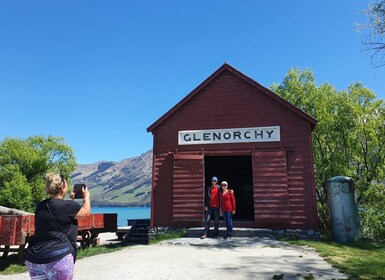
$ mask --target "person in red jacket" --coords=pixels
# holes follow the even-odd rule
[[[232,238],[232,234],[233,224],[232,215],[235,214],[236,210],[236,203],[234,195],[234,192],[228,190],[228,183],[224,180],[221,184],[222,189],[221,198],[221,207],[227,230],[227,232],[225,236],[224,235],[224,239]]]
[[[220,194],[220,186],[216,183],[218,182],[218,178],[214,176],[211,181],[211,186],[208,186],[205,191],[205,204],[204,202],[205,208],[205,224],[204,233],[201,237],[201,239],[206,239],[209,235],[210,221],[212,216],[214,216],[214,230],[213,237],[217,239],[219,226]]]

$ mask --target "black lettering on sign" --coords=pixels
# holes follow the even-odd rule
[[[271,139],[272,137],[271,136],[274,132],[274,130],[268,131],[266,129],[266,133],[267,133],[269,137],[267,137]]]
[[[201,141],[201,138],[198,137],[196,133],[194,133],[193,136],[193,141]]]
[[[200,130],[178,131],[178,144],[181,145],[207,144],[226,143],[238,143],[261,142],[278,142],[281,140],[279,126],[271,126],[267,127],[259,127],[237,128],[215,129]]]
[[[221,133],[217,132],[219,133],[216,132],[213,132],[213,140],[221,140]]]
[[[237,138],[241,140],[241,132],[234,132],[233,137],[235,140]]]
[[[183,136],[184,140],[184,141],[188,142],[191,141],[191,138],[189,134],[188,133]]]
[[[263,131],[258,132],[256,129],[255,134],[255,139],[258,139],[259,137],[263,139]]]

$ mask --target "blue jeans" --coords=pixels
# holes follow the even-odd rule
[[[206,211],[206,215],[205,224],[204,234],[208,235],[209,234],[210,222],[212,215],[214,215],[214,236],[218,236],[219,220],[219,207],[208,207],[208,211]]]
[[[223,215],[227,230],[227,235],[226,235],[227,237],[232,236],[233,223],[232,216],[232,212],[230,211],[227,211],[223,212]]]

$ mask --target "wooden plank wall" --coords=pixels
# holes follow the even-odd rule
[[[225,152],[244,151],[240,154],[253,154],[254,204],[255,227],[288,228],[299,228],[312,229],[317,227],[317,216],[315,200],[311,140],[311,124],[290,110],[255,88],[229,71],[224,71],[204,87],[192,98],[164,121],[153,131],[154,137],[154,151],[152,209],[152,221],[154,226],[172,226],[176,227],[193,226],[201,226],[200,222],[195,221],[183,221],[183,219],[198,219],[198,213],[200,221],[204,218],[204,213],[197,210],[192,214],[184,205],[193,205],[191,201],[187,201],[188,193],[193,188],[203,195],[197,199],[202,201],[203,207],[204,168],[199,159],[186,163],[184,159],[173,156],[175,152],[180,155],[188,153],[212,155]],[[279,125],[281,129],[281,142],[239,143],[195,145],[178,145],[178,131],[183,130],[270,126]],[[190,174],[198,174],[197,169],[202,174],[198,176]],[[181,170],[185,164],[187,170]],[[194,161],[197,166],[192,167]]]
[[[158,226],[169,225],[172,220],[172,192],[173,194],[172,185],[172,166],[173,160],[172,156],[167,152],[157,153],[155,149],[154,154],[156,155],[153,164],[153,175],[152,190],[151,213],[151,226]]]
[[[254,152],[252,156],[253,172],[254,198],[254,214],[256,223],[290,223],[290,207],[288,189],[287,171],[286,152],[284,151],[275,151],[267,152],[262,151],[258,152]]]
[[[204,211],[203,207],[204,203],[204,159],[203,155],[174,154],[173,170],[173,221],[202,221],[204,216]]]

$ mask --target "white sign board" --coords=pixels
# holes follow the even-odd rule
[[[181,145],[206,144],[233,143],[261,142],[276,142],[280,141],[280,126],[271,126],[269,127],[238,128],[224,129],[196,130],[182,131],[178,131],[178,144]]]

